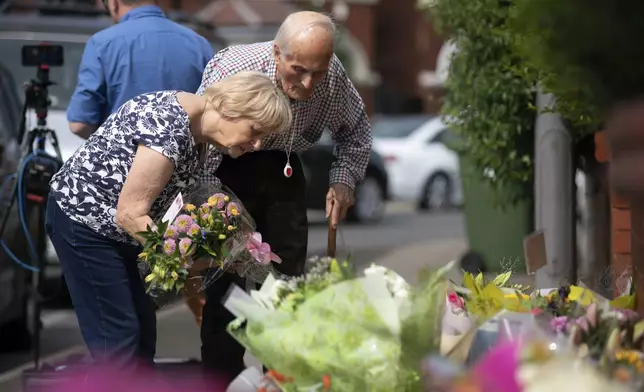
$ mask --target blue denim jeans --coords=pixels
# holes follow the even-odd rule
[[[97,233],[85,225],[71,220],[59,207],[52,195],[49,195],[46,222],[46,229],[59,258],[84,340],[94,361],[120,367],[129,367],[133,364],[152,363],[156,347],[156,317],[154,304],[145,291],[138,269],[137,260],[141,248],[112,240]]]

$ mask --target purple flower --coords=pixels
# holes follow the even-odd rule
[[[558,333],[562,333],[566,331],[566,329],[568,322],[568,318],[565,316],[559,316],[561,317],[557,317],[553,318],[550,322],[550,325],[553,330]]]
[[[201,215],[201,219],[203,220],[207,220],[209,218],[210,214],[206,213],[205,213]]]
[[[190,268],[194,263],[193,259],[189,255],[185,257],[184,261],[183,268]]]
[[[193,223],[188,230],[188,235],[192,236],[193,237],[198,236],[201,232],[201,227],[197,224]]]
[[[176,241],[173,239],[166,239],[163,244],[163,252],[168,255],[170,255],[174,254],[176,247]]]
[[[222,209],[224,206],[226,202],[226,195],[222,193],[217,193],[209,197],[207,202],[209,206],[214,207],[218,209]]]
[[[166,230],[164,234],[164,238],[168,239],[168,238],[172,239],[176,239],[176,238],[178,235],[178,231],[177,227],[173,225],[169,225]]]
[[[180,240],[179,245],[179,250],[182,255],[186,255],[192,244],[192,240],[188,238],[184,238]]]
[[[181,232],[186,233],[190,227],[193,223],[193,222],[192,218],[188,215],[183,214],[185,215],[179,215],[175,220],[174,224],[177,228],[179,232]]]
[[[241,207],[236,203],[234,202],[230,202],[232,203],[229,203],[226,209],[226,214],[229,216],[236,216],[240,215],[241,211]]]
[[[590,329],[591,325],[589,321],[585,316],[580,316],[582,317],[577,318],[574,323],[581,328],[584,332],[588,332]]]

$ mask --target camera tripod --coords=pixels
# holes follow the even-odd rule
[[[55,131],[47,127],[47,118],[50,101],[47,88],[55,83],[49,80],[49,65],[39,65],[36,79],[29,82],[25,90],[25,98],[18,138],[21,154],[17,172],[4,179],[2,186],[13,180],[13,187],[10,201],[4,210],[0,231],[0,243],[3,249],[15,263],[31,272],[30,289],[27,298],[27,309],[32,321],[33,356],[36,369],[40,367],[41,304],[42,300],[40,292],[42,281],[42,270],[46,265],[45,257],[47,240],[45,229],[45,218],[47,199],[49,191],[49,181],[62,165],[62,158]],[[21,260],[13,253],[2,239],[5,233],[13,208],[16,203],[19,220],[27,242],[31,264]],[[37,119],[37,126],[26,133],[26,121],[29,109],[34,109]],[[34,242],[30,225],[33,220],[34,212],[38,216]],[[55,157],[44,151],[48,141],[55,151]]]

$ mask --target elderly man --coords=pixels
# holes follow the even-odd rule
[[[355,184],[364,178],[372,143],[370,124],[361,98],[349,79],[340,61],[334,54],[335,27],[330,17],[314,12],[297,12],[287,17],[280,28],[274,41],[231,47],[218,52],[206,67],[199,93],[211,84],[239,71],[254,70],[267,74],[290,97],[294,118],[293,129],[279,136],[266,138],[260,152],[230,150],[226,156],[213,152],[201,181],[212,182],[215,175],[239,197],[256,221],[257,229],[282,259],[282,264],[275,266],[283,273],[293,276],[302,274],[307,254],[308,226],[305,201],[305,176],[296,152],[310,148],[319,140],[323,132],[328,129],[337,144],[335,151],[336,158],[329,175],[330,186],[326,198],[326,216],[335,227],[353,203]],[[244,369],[243,356],[245,351],[225,332],[225,326],[234,318],[222,305],[222,299],[231,283],[243,284],[229,274],[207,289],[202,326],[202,356],[205,365],[233,378]]]

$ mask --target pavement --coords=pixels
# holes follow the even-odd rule
[[[419,213],[410,205],[399,203],[391,203],[388,208],[385,220],[373,226],[344,224],[339,228],[337,242],[337,257],[349,256],[358,269],[363,268],[373,262],[395,270],[410,282],[414,281],[418,271],[424,267],[436,267],[458,258],[467,250],[463,217],[460,212],[433,213]],[[157,356],[167,358],[200,358],[199,330],[190,311],[182,303],[161,309],[158,313],[158,333]],[[85,352],[75,315],[70,309],[49,311],[43,316],[44,327],[42,339],[44,363],[52,364],[59,363],[71,355]],[[20,378],[24,370],[34,367],[28,352],[9,355],[0,354],[0,392],[21,392]],[[309,255],[324,255],[326,251],[327,227],[323,216],[317,212],[310,212]],[[249,357],[247,364],[257,365],[256,361]]]

